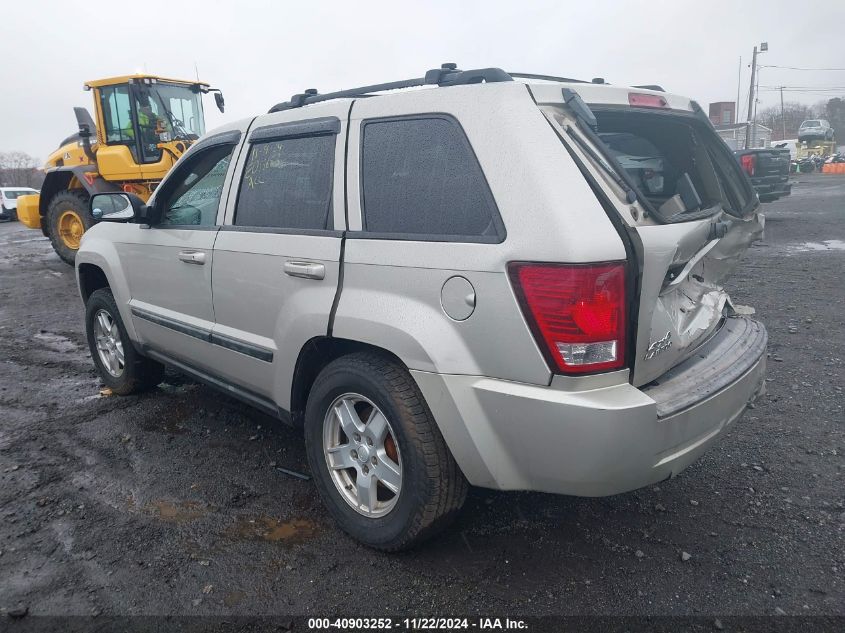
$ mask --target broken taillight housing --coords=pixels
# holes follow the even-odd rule
[[[509,266],[509,273],[524,315],[530,326],[537,342],[555,372],[580,374],[619,369],[625,365],[626,314],[625,263],[617,262],[585,265],[579,264],[554,264],[513,262]]]
[[[741,166],[744,171],[750,176],[754,176],[756,164],[756,156],[752,154],[747,154],[740,157]]]

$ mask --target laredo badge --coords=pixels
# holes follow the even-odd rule
[[[667,332],[663,337],[651,343],[650,344],[644,357],[646,361],[652,359],[664,351],[670,348],[672,344],[671,337],[671,332]]]

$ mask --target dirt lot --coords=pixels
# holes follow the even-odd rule
[[[156,391],[136,398],[103,397],[85,343],[73,272],[56,257],[40,234],[16,224],[0,224],[0,608],[28,607],[30,614],[400,614],[659,614],[845,614],[845,393],[845,177],[803,176],[790,198],[767,205],[766,241],[753,247],[729,288],[736,303],[752,305],[771,332],[768,393],[715,449],[676,479],[634,493],[598,500],[474,490],[457,524],[429,545],[404,555],[383,555],[361,547],[338,531],[316,497],[313,483],[290,477],[277,468],[306,471],[301,435],[225,396],[171,374]]]

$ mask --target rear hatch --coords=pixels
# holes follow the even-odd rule
[[[687,99],[655,91],[575,84],[562,89],[559,84],[529,87],[536,101],[596,192],[629,245],[631,274],[635,276],[630,307],[629,366],[633,367],[632,382],[638,386],[648,384],[689,357],[718,330],[735,310],[723,284],[753,240],[762,235],[763,217],[757,213],[758,201],[733,155],[695,104]]]

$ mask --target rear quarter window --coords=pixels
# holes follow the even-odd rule
[[[488,184],[467,138],[457,121],[445,115],[370,120],[363,123],[361,157],[363,226],[366,232],[395,236],[400,239],[499,242],[504,239],[504,228]]]

